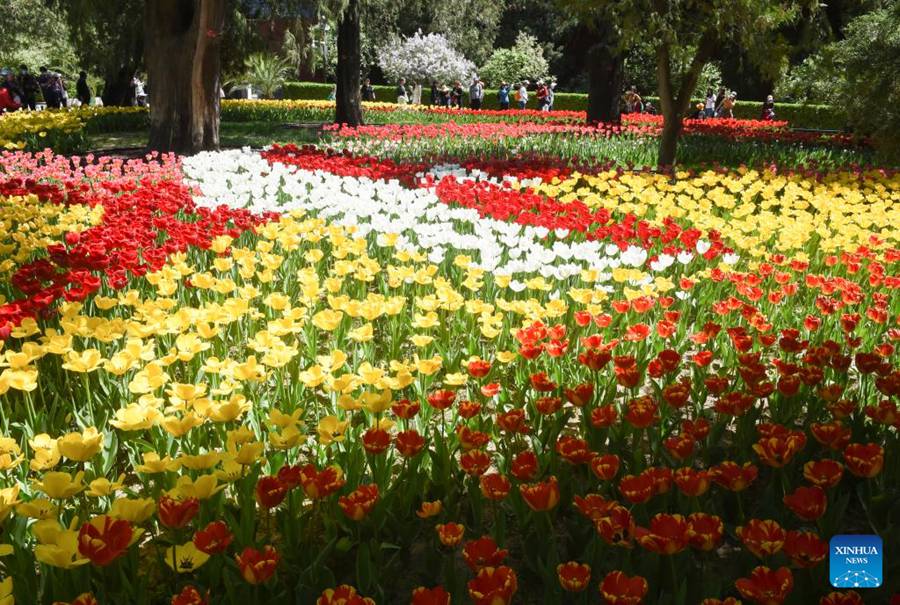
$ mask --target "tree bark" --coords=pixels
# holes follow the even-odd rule
[[[588,53],[589,92],[587,114],[588,124],[604,123],[618,123],[620,119],[620,99],[624,78],[624,60],[618,44],[616,33],[612,27],[603,22],[596,25],[596,42]]]
[[[657,48],[657,71],[661,112],[664,118],[658,155],[658,166],[663,167],[673,167],[676,162],[678,139],[682,130],[683,120],[690,106],[691,100],[703,67],[715,51],[717,39],[714,31],[708,30],[702,37],[687,72],[683,74],[677,94],[675,93],[672,75],[669,43],[661,42]]]
[[[361,101],[361,83],[360,79],[361,63],[361,42],[359,0],[350,0],[340,18],[337,35],[337,48],[338,56],[336,72],[336,100],[335,123],[357,126],[363,124],[363,119]]]
[[[225,18],[225,0],[147,0],[145,7],[145,60],[148,70],[150,117],[150,149],[188,154],[219,147],[220,80],[220,47]]]

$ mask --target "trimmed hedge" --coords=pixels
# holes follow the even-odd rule
[[[830,129],[840,130],[846,126],[846,116],[837,108],[827,105],[809,105],[785,103],[776,103],[776,117],[780,120],[787,120],[792,127],[799,128]],[[333,89],[332,84],[305,82],[289,82],[284,85],[284,99],[324,100],[328,99]],[[580,93],[567,93],[557,92],[555,96],[554,109],[561,110],[585,111],[587,107],[587,95]],[[736,118],[751,119],[759,119],[763,103],[754,101],[745,101],[737,100],[734,112]],[[375,85],[376,100],[384,102],[395,102],[395,86],[389,86]],[[494,91],[487,91],[483,108],[488,109],[499,109],[498,97]],[[528,106],[537,109],[537,100],[532,90]],[[647,97],[648,101],[659,107],[658,97]],[[426,87],[423,91],[423,101],[427,102],[430,90]]]

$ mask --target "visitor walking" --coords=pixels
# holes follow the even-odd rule
[[[771,121],[775,119],[775,106],[774,99],[772,95],[768,95],[765,102],[763,104],[760,119],[767,121]]]
[[[498,98],[499,106],[502,111],[508,110],[510,105],[510,87],[506,82],[502,82],[498,91]]]
[[[737,93],[732,91],[726,95],[722,102],[722,103],[717,115],[722,118],[727,118],[731,119],[734,117],[733,110],[736,100]]]
[[[406,82],[405,78],[401,78],[398,84],[396,91],[397,104],[407,104],[409,101],[409,94],[408,90],[406,86]]]
[[[76,97],[81,104],[86,106],[91,104],[92,97],[92,92],[87,82],[87,73],[84,71],[80,71],[79,78],[76,83]]]
[[[547,106],[548,88],[541,79],[537,83],[537,90],[536,95],[538,107],[539,111],[547,111]]]
[[[440,93],[440,105],[446,108],[450,108],[452,101],[452,93],[450,89],[447,84],[443,84],[440,88],[439,95]]]
[[[555,81],[552,81],[548,87],[547,106],[547,111],[553,111],[555,102],[555,91],[557,84]]]
[[[482,106],[484,94],[484,84],[476,77],[474,77],[472,83],[469,88],[470,108],[473,110],[480,110]]]
[[[526,109],[528,101],[528,89],[527,87],[529,83],[528,80],[523,80],[520,84],[516,94],[516,98],[520,110]]]
[[[704,118],[711,118],[715,117],[716,97],[711,88],[707,90],[705,101],[704,112]]]
[[[363,101],[372,102],[376,101],[376,95],[375,90],[371,83],[369,78],[366,78],[364,84],[362,88],[362,92],[361,96]]]
[[[40,87],[37,78],[29,71],[27,66],[23,64],[19,66],[19,73],[18,80],[19,88],[23,91],[22,105],[31,110],[36,110],[37,95],[40,91]]]

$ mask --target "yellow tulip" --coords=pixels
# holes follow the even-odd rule
[[[83,491],[85,487],[82,481],[84,475],[84,471],[80,471],[73,476],[65,472],[45,472],[40,481],[34,480],[32,482],[33,487],[43,492],[50,498],[54,500],[60,500],[67,499]]]
[[[205,470],[216,466],[222,459],[222,454],[219,452],[213,451],[194,455],[183,455],[175,459],[179,464],[191,470]]]
[[[95,497],[107,497],[111,495],[115,492],[120,490],[124,487],[125,473],[119,475],[116,481],[110,481],[104,477],[99,478],[94,480],[89,483],[89,488],[86,494]]]
[[[143,464],[134,466],[136,472],[147,474],[155,474],[165,472],[172,472],[177,471],[182,464],[168,456],[162,458],[155,452],[146,452],[142,454]]]
[[[108,516],[113,518],[125,520],[136,525],[142,524],[154,515],[156,507],[155,501],[151,498],[139,498],[135,499],[125,498],[117,498],[112,504]]]
[[[377,414],[389,409],[393,400],[391,389],[386,389],[378,393],[372,393],[368,392],[362,394],[361,399],[362,404],[370,413]]]
[[[104,360],[99,350],[95,349],[86,349],[80,353],[73,351],[69,351],[66,356],[66,361],[61,366],[68,371],[80,373],[89,373],[99,369]]]
[[[182,499],[191,498],[195,498],[198,500],[207,500],[225,488],[225,485],[219,485],[215,474],[199,475],[195,481],[187,476],[183,476],[179,477],[174,488],[168,492],[173,497]]]
[[[102,445],[103,438],[103,434],[98,432],[95,427],[89,427],[80,433],[74,432],[61,437],[57,442],[57,447],[61,455],[73,461],[82,462],[89,460],[99,453]]]
[[[17,515],[29,518],[40,519],[55,519],[58,514],[58,509],[56,505],[48,499],[44,498],[37,498],[30,501],[17,504],[15,510]]]
[[[19,502],[18,496],[21,488],[17,485],[14,486],[0,489],[0,522],[6,519],[6,518],[12,510]]]
[[[197,548],[191,540],[181,545],[174,545],[166,550],[165,557],[166,564],[174,571],[181,573],[191,573],[200,567],[208,561],[210,556]]]
[[[56,519],[45,519],[34,524],[32,530],[39,543],[34,548],[35,558],[42,563],[64,569],[69,569],[83,565],[89,562],[88,558],[81,557],[78,548],[78,530],[62,527]]]
[[[8,577],[1,581],[0,582],[0,605],[14,605],[13,586],[13,581],[12,577]]]
[[[319,422],[317,427],[318,439],[321,445],[328,445],[334,442],[343,442],[346,430],[349,426],[349,421],[341,421],[335,416],[329,415],[322,418]]]

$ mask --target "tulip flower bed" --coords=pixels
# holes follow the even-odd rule
[[[0,158],[0,268],[0,604],[386,603],[820,604],[886,603],[900,590],[898,562],[888,555],[883,587],[836,591],[828,585],[827,540],[840,533],[879,533],[888,549],[900,542],[900,409],[900,277],[900,174],[886,170],[827,173],[740,169],[666,174],[573,164],[566,159],[508,161],[470,156],[452,165],[277,146],[263,153],[235,151],[129,161],[8,153]]]

